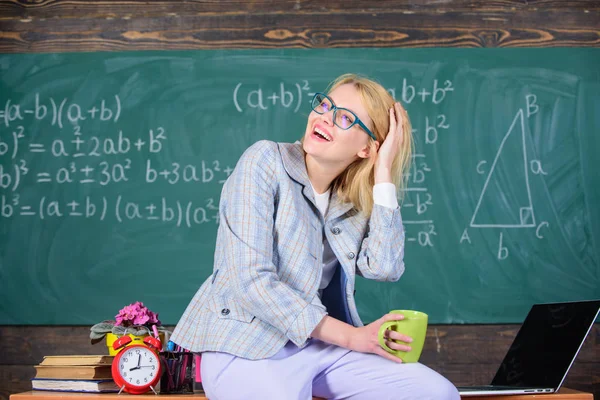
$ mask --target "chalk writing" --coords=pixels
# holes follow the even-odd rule
[[[507,131],[503,137],[489,169],[487,160],[480,160],[475,168],[477,174],[487,175],[473,213],[470,224],[470,228],[485,228],[512,229],[535,228],[536,238],[542,239],[541,229],[550,225],[545,220],[539,224],[536,222],[529,173],[536,175],[548,175],[543,169],[541,161],[537,159],[529,159],[527,148],[527,133],[525,118],[529,118],[539,112],[539,107],[537,103],[537,96],[533,94],[526,94],[525,99],[526,107],[517,111]],[[506,204],[507,209],[512,209],[512,213],[507,213],[503,216],[507,220],[489,220],[489,214],[482,213],[482,206],[494,201],[493,197],[499,195],[489,190],[491,182],[497,184],[497,173],[498,163],[502,160],[505,149],[510,146],[522,155],[522,163],[507,163],[512,167],[511,184],[520,187],[519,193],[525,193],[522,198],[513,199],[510,204]],[[504,244],[504,233],[500,231],[499,236],[497,255],[497,260],[506,260],[509,255],[509,249]],[[466,242],[471,243],[466,227],[461,236],[460,243]]]
[[[265,111],[274,108],[288,109],[296,113],[300,110],[303,102],[311,101],[315,93],[326,88],[314,90],[308,80],[302,80],[298,82],[292,83],[280,82],[276,87],[266,87],[240,82],[235,85],[232,94],[233,104],[236,110],[241,113],[248,110]],[[395,87],[387,88],[388,92],[396,99],[410,105],[413,101],[428,104],[439,105],[445,100],[448,93],[455,91],[451,80],[440,81],[434,79],[431,87],[419,87],[415,84],[408,83],[407,79],[403,79],[401,87],[398,91]],[[437,129],[448,129],[445,115],[441,114],[437,116],[432,120],[427,119],[425,130],[433,141],[437,135]]]
[[[75,217],[105,221],[111,216],[119,223],[136,220],[157,221],[173,224],[178,227],[189,227],[209,223],[218,223],[218,209],[213,198],[205,199],[201,206],[191,201],[187,202],[161,197],[159,201],[153,202],[133,201],[119,194],[115,197],[103,196],[96,197],[86,196],[82,198],[65,200],[59,200],[43,195],[38,201],[25,203],[20,195],[8,196],[2,195],[0,199],[0,215],[3,219],[18,216],[36,217],[42,220],[50,218]]]
[[[166,129],[160,126],[141,132],[126,132],[117,125],[122,112],[119,96],[115,95],[111,102],[104,100],[85,108],[67,98],[57,99],[50,97],[44,101],[36,92],[33,104],[14,102],[10,99],[6,100],[0,118],[7,130],[0,132],[0,156],[2,160],[11,160],[10,164],[0,164],[0,187],[3,191],[0,201],[0,218],[38,218],[42,220],[54,218],[76,218],[106,220],[110,217],[119,224],[134,221],[154,221],[188,228],[209,223],[218,223],[218,200],[209,197],[202,203],[174,198],[167,193],[158,200],[141,202],[121,193],[85,195],[90,190],[82,188],[101,188],[132,183],[136,185],[154,185],[165,182],[170,186],[185,184],[223,184],[234,169],[218,160],[199,160],[194,163],[183,163],[175,160],[165,163],[156,158],[168,148],[169,135]],[[50,136],[28,131],[20,123],[30,118],[60,129]],[[86,125],[92,120],[110,123],[101,134],[87,135]],[[25,197],[20,194],[24,184],[36,187],[39,198]],[[68,191],[60,190],[67,187],[80,187],[83,194],[69,199]]]
[[[38,121],[49,119],[52,126],[58,125],[61,129],[66,121],[75,124],[87,120],[94,120],[104,122],[118,122],[121,112],[121,102],[118,94],[109,100],[102,99],[96,104],[86,109],[78,104],[70,101],[68,98],[58,99],[51,97],[47,99],[40,99],[40,94],[36,92],[34,104],[27,104],[13,103],[11,99],[5,100],[3,109],[0,109],[0,119],[6,127],[10,127],[14,122],[19,123],[28,118],[33,118]]]

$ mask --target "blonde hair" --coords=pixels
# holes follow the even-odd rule
[[[366,77],[354,74],[345,74],[340,76],[331,83],[327,93],[344,84],[352,84],[357,90],[361,99],[373,124],[370,128],[381,147],[388,134],[390,126],[389,112],[395,101],[388,91],[380,84]],[[332,185],[338,196],[342,201],[351,202],[357,210],[370,217],[373,207],[373,187],[375,183],[374,170],[376,157],[368,157],[354,162],[334,180]],[[398,151],[392,165],[391,173],[393,181],[402,200],[403,189],[406,187],[413,149],[413,139],[410,121],[405,108],[401,105],[403,138],[399,146]],[[371,155],[378,150],[374,140],[370,137],[369,142]]]

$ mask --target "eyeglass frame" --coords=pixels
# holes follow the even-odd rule
[[[354,112],[346,108],[341,107],[337,107],[331,98],[324,93],[320,92],[315,93],[311,102],[312,111],[313,111],[320,115],[326,114],[326,112],[320,112],[315,109],[312,105],[318,95],[322,95],[331,102],[333,113],[333,123],[338,127],[343,130],[348,130],[357,124],[374,140],[377,141],[377,139],[371,131],[360,119]],[[335,116],[338,109],[350,112],[355,118],[351,125],[346,128],[339,126],[335,121]],[[328,112],[332,110],[328,110]]]

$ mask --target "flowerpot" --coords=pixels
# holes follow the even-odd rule
[[[112,347],[115,340],[122,336],[111,333],[106,333],[106,344],[108,349],[109,355],[115,355],[123,348],[135,344],[144,344],[143,341],[146,336],[150,336],[147,334],[143,335],[139,335],[127,334],[132,340],[129,344],[121,348],[116,350]],[[164,347],[164,332],[159,332],[159,338]]]

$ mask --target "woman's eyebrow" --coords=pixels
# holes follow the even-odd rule
[[[331,100],[333,105],[337,107],[335,108],[340,108],[344,109],[349,110],[356,114],[354,111],[347,107],[342,107],[338,106],[336,102],[335,102],[333,98],[329,97]]]
[[[359,116],[358,113],[350,108],[346,107],[339,107],[331,96],[328,96],[330,99],[332,103],[336,108],[340,108],[348,110],[352,112],[355,116],[359,118],[364,122],[365,120],[365,118]]]

